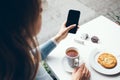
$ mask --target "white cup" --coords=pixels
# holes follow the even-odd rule
[[[75,67],[79,66],[79,54],[77,48],[73,47],[70,47],[66,49],[66,55],[67,61],[70,67],[74,68]]]

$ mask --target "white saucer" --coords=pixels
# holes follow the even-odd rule
[[[101,66],[97,61],[98,57],[101,53],[103,53],[103,52],[108,52],[109,53],[108,51],[94,50],[89,57],[90,64],[92,68],[95,69],[98,72],[106,75],[114,75],[120,73],[120,56],[116,56],[120,54],[113,54],[116,57],[117,60],[117,65],[113,68],[112,69],[108,69]],[[112,54],[112,52],[110,52]],[[114,52],[113,53],[114,53]]]
[[[67,61],[67,58],[65,57],[63,57],[62,62],[63,65],[62,65],[65,71],[71,73],[74,71],[74,68],[70,67]],[[85,62],[80,58],[79,65],[80,65]]]

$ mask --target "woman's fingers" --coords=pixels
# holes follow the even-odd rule
[[[91,74],[89,70],[87,77],[88,76],[89,79]]]
[[[87,77],[89,73],[89,70],[85,67],[86,68],[86,72],[85,77]]]
[[[76,67],[73,72],[74,73],[76,73],[79,68],[80,67]]]
[[[67,31],[68,31],[75,27],[76,25],[77,24],[72,24],[74,25],[71,25],[67,27]]]
[[[78,30],[80,27],[80,25],[78,25]]]
[[[75,68],[74,73],[73,71],[73,76],[74,80],[78,80],[76,79],[83,80],[89,80],[90,76],[90,72],[89,71],[85,65],[86,64],[83,64],[79,67]]]
[[[86,66],[84,66],[82,74],[83,73],[85,76],[86,72]]]
[[[77,72],[79,73],[82,73],[85,66],[84,62],[79,68]],[[81,74],[81,75],[82,75],[83,74]]]
[[[85,69],[83,73],[84,73],[84,80],[87,80],[88,75],[88,71],[89,72],[87,68],[85,66]]]
[[[66,30],[67,32],[76,26],[76,24],[73,24],[67,27],[66,26],[66,21],[64,21],[63,24],[62,24],[65,29],[66,27]]]
[[[85,66],[83,71],[84,79],[85,80],[89,80],[90,77],[90,73],[86,66]]]
[[[82,80],[89,80],[90,76],[90,72],[89,71],[85,65],[86,64],[82,64],[78,70],[78,72],[82,72],[81,73]]]

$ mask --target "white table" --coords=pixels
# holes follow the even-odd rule
[[[57,76],[60,80],[71,80],[71,74],[66,72],[67,71],[64,71],[63,67],[62,60],[65,55],[65,52],[66,48],[70,47],[70,46],[74,47],[73,46],[78,48],[79,49],[80,57],[81,55],[83,59],[84,59],[87,66],[91,72],[91,76],[90,80],[120,80],[120,74],[113,76],[106,76],[101,74],[97,72],[91,67],[89,63],[89,59],[88,59],[90,55],[91,52],[96,48],[103,48],[109,51],[109,50],[111,51],[115,51],[119,53],[120,53],[120,26],[113,22],[103,16],[100,16],[81,26],[79,30],[78,30],[76,34],[69,34],[67,37],[67,38],[60,42],[56,48],[51,52],[46,61],[49,66]],[[98,36],[100,40],[99,44],[92,43],[90,39],[85,41],[84,40],[85,44],[83,45],[78,43],[74,41],[74,38],[76,38],[80,37],[81,33],[82,35],[83,33],[87,33],[91,36],[89,37],[96,35],[94,36]]]

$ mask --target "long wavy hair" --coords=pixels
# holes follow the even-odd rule
[[[41,13],[40,9],[41,5],[41,0],[0,0],[0,80],[34,80],[38,69],[40,57],[39,58],[39,53],[37,50],[33,51],[33,48],[36,48],[37,45],[36,42],[37,41],[36,38],[33,38],[35,24],[34,24],[36,20],[39,16],[39,13]],[[30,43],[26,40],[28,39],[31,41],[32,45],[31,47]],[[33,30],[33,32],[30,31]]]

